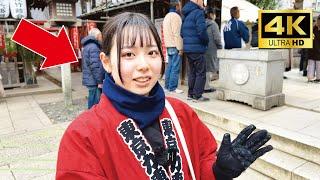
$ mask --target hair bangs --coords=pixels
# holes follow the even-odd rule
[[[121,33],[121,44],[121,49],[125,47],[140,47],[153,46],[157,46],[157,44],[153,34],[152,33],[150,28],[145,25],[146,26],[141,26],[134,24],[127,24],[124,28]]]

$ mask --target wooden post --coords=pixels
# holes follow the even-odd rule
[[[155,22],[154,19],[154,0],[150,0],[150,17],[152,22],[154,23]]]

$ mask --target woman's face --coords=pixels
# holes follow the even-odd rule
[[[124,43],[120,52],[120,64],[121,72],[119,77],[119,72],[117,62],[118,56],[117,52],[116,37],[114,40],[110,53],[110,57],[105,56],[105,54],[101,53],[100,57],[107,72],[111,73],[114,79],[116,84],[126,89],[127,90],[136,94],[147,96],[151,90],[157,82],[159,78],[161,73],[162,59],[158,48],[155,40],[151,34],[151,44],[147,45],[145,38],[141,41],[139,35],[136,39],[134,45],[130,45],[130,38],[124,38]],[[144,46],[141,46],[142,41]],[[121,75],[122,83],[120,77]]]

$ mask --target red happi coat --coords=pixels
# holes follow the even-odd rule
[[[61,180],[73,179],[78,180],[86,179],[91,180],[95,179],[124,180],[131,180],[160,179],[155,174],[160,171],[166,174],[163,179],[177,179],[192,180],[185,155],[175,128],[171,122],[171,117],[165,108],[159,119],[160,126],[163,136],[165,145],[170,145],[168,138],[168,127],[173,127],[170,133],[177,143],[179,151],[180,165],[177,162],[174,170],[166,170],[160,165],[156,166],[151,160],[147,162],[146,157],[153,156],[153,152],[150,146],[135,123],[129,118],[119,113],[113,106],[106,96],[102,94],[100,103],[89,110],[83,113],[73,121],[67,129],[61,141],[58,156],[56,179]],[[201,122],[195,112],[186,104],[174,98],[167,98],[172,106],[179,120],[188,148],[197,180],[215,180],[212,167],[216,159],[216,154],[217,145],[215,140],[208,128]],[[140,147],[147,147],[142,150],[148,149],[148,151],[142,151]],[[136,145],[132,145],[134,140],[141,140],[136,142]],[[129,129],[132,135],[136,136],[130,136]],[[125,128],[131,124],[130,128]],[[136,151],[139,147],[140,151]]]

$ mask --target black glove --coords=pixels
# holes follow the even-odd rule
[[[220,149],[219,149],[216,162],[213,166],[213,170],[217,180],[223,179],[225,180],[235,178],[237,177],[245,170],[258,158],[273,149],[271,145],[261,148],[263,145],[271,139],[271,135],[265,130],[261,130],[251,134],[256,128],[253,124],[244,129],[240,132],[236,139],[234,139],[231,143],[230,134],[226,133],[223,138]]]

